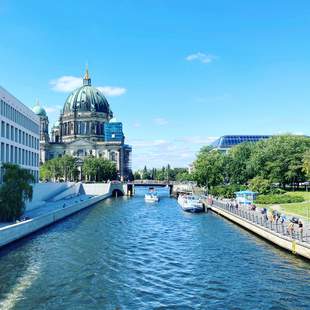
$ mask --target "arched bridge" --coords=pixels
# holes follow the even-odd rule
[[[169,187],[170,196],[173,192],[173,188],[174,184],[173,184],[174,182],[167,181],[149,180],[136,180],[131,183],[135,186],[140,186],[157,187]]]

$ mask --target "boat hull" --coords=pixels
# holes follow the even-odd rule
[[[189,200],[185,197],[179,197],[178,200],[178,202],[181,207],[183,211],[191,213],[197,213],[204,212],[204,207],[203,203],[197,201],[193,201]]]
[[[147,195],[146,194],[144,198],[145,202],[153,203],[158,202],[159,202],[159,197],[155,196]]]

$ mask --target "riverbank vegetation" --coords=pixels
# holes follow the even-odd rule
[[[308,186],[306,181],[310,180],[310,138],[304,136],[286,135],[280,135],[254,143],[243,143],[236,146],[231,149],[226,153],[215,150],[208,146],[201,149],[194,164],[194,168],[193,179],[197,181],[199,185],[207,188],[208,192],[217,196],[229,198],[234,197],[234,192],[239,190],[248,189],[260,193],[255,202],[266,206],[273,206],[277,205],[286,212],[302,215],[308,212],[307,203],[310,202],[310,193],[305,192],[301,192],[301,184],[304,184],[304,189]]]
[[[217,186],[238,185],[244,185],[253,190],[263,194],[278,193],[281,189],[285,191],[289,188],[298,189],[301,183],[306,181],[310,176],[310,139],[304,136],[283,135],[274,137],[254,143],[242,143],[232,148],[228,153],[224,153],[214,150],[210,147],[205,147],[201,149],[194,164],[194,169],[193,178],[197,181],[199,185],[207,187],[209,190]]]
[[[171,168],[169,164],[165,167],[164,165],[161,169],[153,168],[149,169],[145,166],[143,170],[139,170],[134,173],[134,179],[137,180],[148,180],[169,181],[191,181],[193,178],[193,176],[189,174],[186,168]]]
[[[25,204],[27,200],[32,200],[33,190],[31,183],[35,181],[33,175],[26,170],[21,168],[17,165],[7,163],[2,166],[4,170],[3,183],[0,188],[0,221],[14,221],[19,218],[24,212],[25,208]]]
[[[92,156],[86,157],[79,168],[79,163],[77,158],[68,155],[64,155],[64,156],[46,161],[40,168],[40,179],[43,181],[77,181],[81,178],[83,180],[100,182],[110,180],[115,180],[117,177],[117,171],[115,163],[106,159],[102,158],[96,158]]]
[[[297,196],[299,195],[294,196],[287,194],[272,194],[268,195],[260,195],[256,198],[255,203],[260,204],[278,204],[297,203],[304,202],[304,200],[303,196]]]

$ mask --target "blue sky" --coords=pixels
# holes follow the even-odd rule
[[[55,121],[70,89],[79,83],[78,78],[84,74],[85,63],[88,62],[94,86],[102,87],[118,120],[123,122],[128,144],[133,144],[133,169],[146,165],[158,167],[168,163],[174,166],[185,166],[190,163],[201,146],[224,134],[271,134],[287,132],[309,134],[310,98],[310,1],[267,0],[253,1],[239,0],[195,1],[170,0],[120,1],[24,1],[0,0],[0,84],[29,106],[34,106],[37,97],[43,106],[47,108],[51,124]]]

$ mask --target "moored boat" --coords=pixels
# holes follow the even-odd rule
[[[199,197],[189,194],[182,195],[181,193],[178,198],[178,202],[184,211],[194,213],[203,212],[204,210],[204,205],[202,201],[201,201]]]

